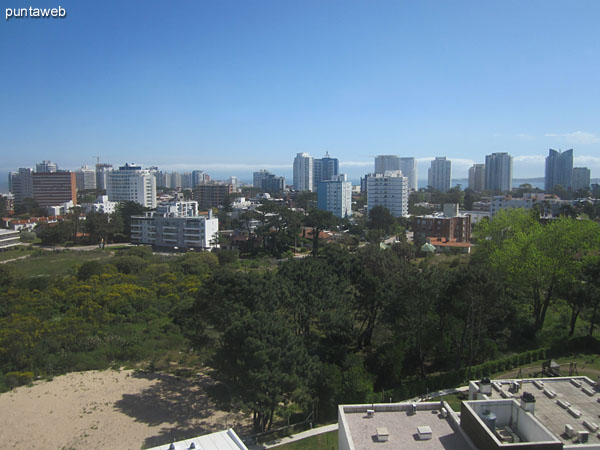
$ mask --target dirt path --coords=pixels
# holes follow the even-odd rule
[[[20,260],[28,258],[32,255],[29,254],[27,255],[26,255],[10,259],[2,261],[0,261],[0,264],[4,264]]]

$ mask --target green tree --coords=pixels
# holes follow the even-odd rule
[[[316,255],[319,248],[319,234],[325,230],[333,228],[339,223],[339,219],[330,212],[316,209],[314,209],[309,212],[304,221],[305,225],[312,228],[312,238],[313,242],[312,249],[312,254]]]
[[[254,432],[263,432],[271,427],[276,407],[293,404],[308,405],[311,399],[309,387],[316,374],[317,368],[316,361],[308,355],[299,337],[293,333],[283,318],[274,312],[257,311],[245,315],[233,323],[223,334],[220,347],[217,351],[214,361],[217,377],[230,392],[233,403],[253,413]]]
[[[547,225],[541,225],[530,211],[516,209],[511,211],[502,211],[496,215],[492,221],[483,221],[476,227],[474,235],[478,246],[478,256],[484,258],[504,279],[506,283],[513,285],[523,293],[525,297],[531,300],[534,331],[542,330],[548,309],[554,299],[561,284],[568,282],[578,275],[585,260],[600,249],[600,224],[587,220],[576,220],[568,218],[561,218],[553,221]]]
[[[116,212],[121,218],[123,234],[129,239],[131,234],[131,216],[142,215],[148,209],[138,203],[131,201],[127,201],[125,202],[120,202],[117,208]]]
[[[396,223],[395,219],[392,215],[388,209],[382,206],[374,206],[369,212],[369,220],[367,223],[367,227],[372,230],[382,230],[385,235],[389,235],[393,228]]]

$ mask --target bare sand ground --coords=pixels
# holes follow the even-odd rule
[[[131,370],[112,371],[108,370],[73,373],[57,377],[50,381],[38,381],[32,386],[19,388],[0,395],[0,448],[5,449],[17,448],[70,449],[137,449],[151,447],[232,427],[239,433],[248,426],[248,421],[243,415],[226,412],[218,409],[206,393],[211,384],[210,378],[202,376],[189,380],[166,375],[137,373]]]

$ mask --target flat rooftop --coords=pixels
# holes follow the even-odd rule
[[[584,421],[592,422],[600,425],[600,394],[595,388],[595,383],[585,377],[563,377],[559,378],[549,378],[514,380],[493,380],[492,395],[488,395],[488,399],[502,399],[511,395],[518,401],[523,392],[529,392],[535,396],[535,406],[534,415],[544,426],[566,445],[576,444],[576,437],[569,438],[565,434],[565,425],[569,424],[573,427],[575,432],[584,430],[589,432],[589,444],[600,444],[599,430],[594,432],[584,425]],[[521,385],[518,393],[511,393],[509,389],[512,381],[517,381]],[[577,417],[565,407],[567,403],[573,412],[581,412],[581,417]]]
[[[454,450],[467,450],[472,448],[461,432],[455,429],[450,419],[442,416],[440,402],[433,403],[417,403],[417,413],[410,413],[410,403],[400,404],[362,405],[354,405],[340,406],[340,426],[343,420],[350,436],[355,450],[384,449],[406,449],[437,450],[441,449]],[[420,440],[416,427],[429,426],[432,432],[432,437],[428,440]],[[377,438],[377,428],[387,428],[389,435],[388,441],[380,442]],[[371,417],[367,417],[367,409],[375,408],[375,414]]]
[[[186,450],[190,449],[201,450],[248,450],[247,448],[232,429],[227,429],[229,430],[222,431],[172,443],[173,444],[166,444],[148,449],[151,450]]]

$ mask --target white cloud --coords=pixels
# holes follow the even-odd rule
[[[340,166],[345,167],[364,167],[373,166],[375,162],[371,161],[368,162],[364,161],[340,161]]]
[[[592,156],[587,156],[583,155],[585,156],[580,156],[574,157],[574,166],[586,166],[590,168],[599,168],[600,170],[600,157]]]
[[[292,169],[292,164],[255,163],[241,163],[213,162],[211,163],[186,163],[158,165],[161,170],[181,171],[184,170],[238,170],[244,171],[266,169]]]
[[[562,138],[567,144],[572,145],[588,145],[593,144],[600,143],[600,137],[593,133],[586,132],[580,131],[574,131],[576,132],[559,134],[554,133],[550,133],[543,135],[546,137],[555,137]]]
[[[470,159],[447,157],[447,159],[451,161],[453,167],[466,167],[468,168],[475,164],[475,160]],[[431,161],[435,159],[434,157],[425,157],[421,158],[417,158],[417,162],[420,164],[426,163]]]
[[[519,156],[513,157],[513,162],[523,163],[540,164],[545,164],[545,160],[546,156],[542,155],[521,155],[523,156]]]

